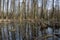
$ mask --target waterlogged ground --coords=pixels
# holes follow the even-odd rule
[[[42,35],[43,35],[41,32],[39,27],[34,28],[36,29],[33,28],[34,27],[28,24],[24,24],[22,25],[19,23],[8,23],[10,24],[6,23],[2,23],[1,25],[0,23],[0,28],[1,26],[0,31],[0,39],[3,40],[60,40],[60,38],[58,37],[53,37],[55,36],[51,37],[50,37],[46,39],[42,39]],[[53,32],[53,29],[49,27],[45,30],[47,35],[53,35],[53,33],[59,33],[60,33],[60,29],[58,30],[56,30]],[[35,30],[33,32],[33,29]]]

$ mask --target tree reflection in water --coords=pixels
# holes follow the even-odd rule
[[[5,24],[7,23],[2,23],[2,24],[1,26],[0,24],[1,28],[0,27],[2,35],[0,39],[2,38],[2,40],[34,40],[36,39],[33,39],[35,37],[33,36],[31,35],[33,35],[32,31],[33,33],[32,28],[33,27],[29,24],[27,24],[23,26],[22,24],[23,28],[22,26],[21,28],[21,25],[19,23],[13,23]],[[38,38],[36,40],[39,39],[37,40],[41,40],[42,39],[37,37],[43,36],[42,35],[41,32],[39,26],[36,30],[36,33],[34,33],[38,36],[36,37],[35,38]],[[46,30],[47,35],[53,35],[53,30],[52,28],[48,27]],[[57,28],[54,32],[55,33],[60,33],[60,29],[58,30]],[[58,38],[57,36],[55,37],[54,38],[54,40],[58,40],[56,39],[60,40],[60,38]],[[53,38],[53,37],[49,37],[49,38],[46,39],[48,40],[53,40]],[[25,26],[26,27],[24,28],[23,27]]]

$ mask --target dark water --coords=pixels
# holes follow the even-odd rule
[[[8,24],[4,23],[0,25],[1,29],[0,27],[0,35],[1,33],[0,37],[1,35],[0,39],[3,40],[60,40],[60,38],[56,36],[55,38],[54,36],[44,39],[42,39],[42,35],[43,35],[41,32],[39,27],[34,28],[36,29],[33,28],[34,27],[28,24],[23,24],[23,25],[19,23],[12,23]],[[47,35],[53,35],[53,33],[57,33],[60,33],[60,29],[55,29],[54,32],[53,31],[53,29],[49,27],[45,30],[45,31]],[[33,32],[33,29],[35,30]]]

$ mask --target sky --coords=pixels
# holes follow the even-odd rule
[[[52,7],[52,2],[53,0],[48,0],[47,2],[46,9],[50,10]],[[4,11],[6,12],[7,8],[7,0],[5,0],[4,7]],[[41,7],[42,3],[41,5],[42,1],[43,0],[38,0],[38,6]],[[17,7],[18,5],[19,0],[18,2],[18,0],[15,0],[15,4],[17,4],[15,6]],[[10,12],[10,10],[11,0],[9,0],[9,8],[8,8]],[[56,2],[58,0],[54,0],[54,6],[56,5]],[[59,4],[59,8],[60,6],[60,0],[57,2],[58,4],[59,2],[58,6]],[[21,6],[22,2],[22,0],[20,0],[20,6]],[[3,6],[4,5],[1,5],[2,8]],[[3,4],[3,2],[1,3]],[[3,1],[4,0],[2,0],[2,1]],[[29,0],[27,0],[27,1],[28,1]],[[31,2],[31,1],[30,0],[30,2]],[[27,3],[26,2],[26,4],[27,4]],[[30,3],[30,5],[31,5],[31,4]],[[1,8],[1,10],[2,10],[2,9]],[[17,9],[17,8],[16,8],[16,9]]]

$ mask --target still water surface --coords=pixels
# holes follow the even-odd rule
[[[33,29],[32,26],[30,26],[31,25],[25,24],[25,25],[23,24],[23,25],[20,25],[20,23],[9,23],[10,24],[2,23],[2,24],[0,24],[0,26],[1,28],[0,29],[1,31],[0,32],[1,32],[1,35],[0,36],[2,37],[0,38],[1,40],[35,40],[35,39],[33,39],[34,37],[33,35],[34,34],[32,30]],[[57,29],[53,32],[53,29],[49,27],[46,29],[46,33],[47,35],[53,35],[53,33],[59,33],[60,34],[60,29],[58,30]],[[36,30],[35,34],[36,34],[36,37],[35,38],[36,38],[36,40],[43,40],[43,39],[41,39],[41,37],[40,36],[42,36],[42,34],[40,30],[38,27],[35,29]],[[57,37],[49,37],[49,38],[47,38],[46,40],[60,40],[60,38]],[[24,26],[23,25],[24,25]]]

